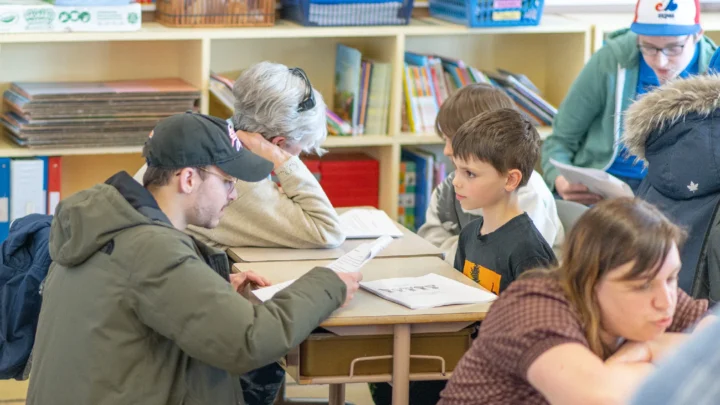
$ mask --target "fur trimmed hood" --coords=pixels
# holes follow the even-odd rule
[[[643,96],[629,107],[625,113],[624,122],[624,134],[623,141],[632,154],[637,155],[643,160],[646,156],[646,146],[649,136],[655,132],[659,135],[663,131],[692,114],[697,116],[706,117],[720,107],[720,75],[715,74],[711,75],[702,75],[684,79],[677,79]]]

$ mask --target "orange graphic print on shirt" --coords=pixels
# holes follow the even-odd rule
[[[499,294],[501,275],[480,265],[471,262],[465,259],[463,270],[463,274],[477,283],[484,288],[496,294]]]

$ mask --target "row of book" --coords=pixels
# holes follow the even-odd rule
[[[62,157],[38,157],[36,158],[0,158],[0,242],[4,241],[8,235],[10,224],[17,219],[32,214],[44,214],[53,215],[61,197],[61,179]]]
[[[437,157],[433,152],[416,147],[403,147],[401,154],[401,159],[399,185],[398,216],[398,222],[409,229],[416,232],[426,221],[426,213],[429,206],[433,190],[446,178],[447,174],[446,164]]]
[[[0,118],[6,136],[15,143],[28,148],[63,147],[129,146],[142,145],[157,121],[171,115],[197,109],[200,91],[180,78],[94,82],[14,82],[3,94],[4,112]]]
[[[328,126],[329,133],[333,135],[356,135],[371,134],[375,135],[388,133],[388,119],[390,100],[392,72],[392,64],[364,58],[360,50],[338,43],[336,50],[334,93],[332,111],[341,121]],[[351,131],[342,131],[348,127]]]
[[[551,126],[557,109],[545,100],[536,86],[525,76],[500,69],[495,72],[483,71],[467,65],[462,60],[433,55],[428,55],[406,52],[404,65],[403,86],[404,107],[402,111],[402,131],[414,133],[429,133],[435,131],[435,119],[442,104],[454,91],[471,83],[487,83],[504,91],[515,103],[518,109],[524,113],[536,126]]]

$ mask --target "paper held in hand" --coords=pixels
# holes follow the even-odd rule
[[[407,307],[411,309],[423,309],[451,305],[484,303],[494,301],[498,296],[479,288],[472,287],[446,277],[432,273],[419,277],[386,279],[359,283],[361,287],[383,298]]]
[[[402,237],[403,233],[394,222],[384,211],[375,209],[353,208],[339,215],[340,226],[347,239],[361,239],[376,238],[385,235],[393,237]]]
[[[394,240],[389,236],[383,236],[372,242],[364,243],[356,248],[325,266],[337,272],[344,272],[346,273],[359,271],[363,266],[388,246]],[[255,296],[264,302],[272,298],[275,294],[293,283],[295,280],[288,281],[252,291]]]
[[[604,171],[590,168],[583,168],[561,163],[551,158],[550,161],[558,170],[560,174],[570,183],[577,183],[585,185],[590,192],[600,195],[605,198],[630,197],[635,195],[628,184]]]

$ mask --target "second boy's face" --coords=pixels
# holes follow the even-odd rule
[[[453,160],[456,167],[455,176],[453,180],[453,184],[456,193],[456,197],[464,210],[472,210],[492,206],[500,202],[507,193],[506,187],[507,183],[507,177],[498,172],[491,164],[477,160],[466,161],[461,159],[455,158]]]

